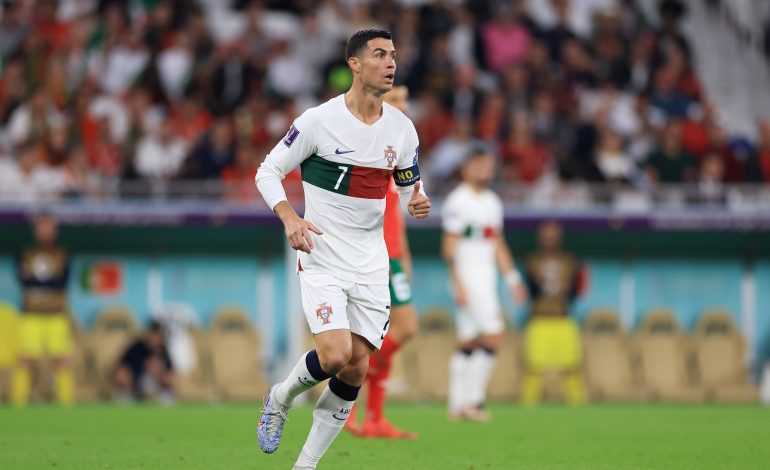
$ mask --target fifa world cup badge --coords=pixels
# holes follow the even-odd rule
[[[316,311],[318,318],[322,320],[322,324],[326,324],[330,323],[330,320],[333,313],[332,309],[333,308],[326,303],[321,303]]]
[[[396,160],[397,155],[392,146],[387,146],[384,152],[384,155],[387,162],[387,167],[389,168],[393,168],[393,164]]]

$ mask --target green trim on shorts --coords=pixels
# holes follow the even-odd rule
[[[390,264],[389,288],[392,307],[397,307],[412,304],[412,293],[410,283],[406,273],[403,268],[401,260],[396,258],[390,258],[389,262]]]

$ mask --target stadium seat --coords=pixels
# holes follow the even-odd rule
[[[684,335],[673,314],[667,310],[661,309],[649,312],[645,317],[636,335],[636,344],[638,349],[645,392],[649,398],[654,400],[681,401],[689,402],[702,400],[704,396],[703,390],[694,386],[689,373],[688,362],[688,348],[687,339]]]
[[[719,310],[713,310],[706,313],[700,318],[693,336],[693,349],[697,374],[700,383],[705,389],[708,400],[736,402],[755,402],[758,397],[757,389],[750,383],[747,369],[744,361],[746,345],[743,337],[736,327],[729,313]]]
[[[242,309],[226,307],[219,310],[213,319],[209,335],[210,352],[212,371],[216,392],[221,399],[232,400],[257,401],[267,389],[268,385],[264,377],[263,368],[260,357],[260,345],[258,333]]]
[[[113,306],[105,309],[98,316],[90,332],[87,346],[92,360],[100,395],[106,398],[111,396],[112,390],[112,375],[120,356],[128,346],[130,342],[134,340],[140,332],[134,316],[128,309],[118,306]]]
[[[501,346],[497,353],[497,359],[493,373],[489,383],[488,394],[489,399],[496,400],[513,400],[517,398],[521,385],[522,356],[521,347],[521,340],[516,330],[509,326],[504,334]]]
[[[444,400],[447,396],[449,373],[449,360],[457,346],[457,342],[452,320],[447,312],[442,309],[430,309],[425,312],[420,319],[420,327],[418,335],[414,339],[416,355],[416,366],[419,376],[417,396],[422,399],[437,399]]]
[[[583,328],[583,333],[585,377],[589,395],[593,400],[601,401],[608,400],[629,401],[642,400],[644,396],[634,373],[633,356],[629,339],[621,324],[618,315],[612,310],[595,310],[588,315]]]
[[[99,397],[99,388],[98,375],[95,368],[94,357],[90,349],[90,335],[85,331],[73,320],[72,325],[73,353],[72,357],[76,384],[76,398],[78,402],[89,401],[96,401]]]
[[[18,339],[18,326],[19,318],[16,309],[11,305],[4,302],[0,302],[0,402],[9,400],[10,390],[11,373],[16,360],[16,351]]]
[[[181,400],[190,401],[213,401],[216,396],[212,381],[211,361],[209,343],[207,336],[198,328],[193,327],[188,329],[194,345],[197,360],[194,368],[183,374],[177,374],[175,387],[177,395]]]

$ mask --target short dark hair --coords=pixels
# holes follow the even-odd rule
[[[374,29],[366,29],[364,30],[360,30],[354,33],[348,40],[346,48],[346,60],[358,54],[360,50],[364,49],[369,41],[376,38],[383,38],[388,40],[392,40],[392,35],[389,31]]]

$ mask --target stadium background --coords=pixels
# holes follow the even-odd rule
[[[686,333],[693,330],[700,316],[709,309],[723,309],[731,315],[748,345],[745,361],[757,386],[770,353],[770,241],[770,7],[763,2],[714,0],[671,2],[669,8],[685,7],[681,19],[664,29],[657,0],[510,1],[321,1],[29,1],[3,2],[0,45],[0,300],[17,306],[21,296],[13,270],[13,254],[31,239],[29,223],[37,212],[52,212],[61,222],[61,242],[74,256],[70,295],[71,313],[85,336],[105,308],[125,306],[141,325],[170,304],[185,306],[204,330],[221,307],[241,307],[260,333],[260,357],[267,377],[278,378],[308,340],[282,231],[252,186],[254,170],[300,112],[346,89],[349,80],[342,55],[344,40],[359,27],[377,25],[392,29],[399,56],[398,81],[410,86],[413,119],[420,135],[423,175],[438,213],[462,152],[481,141],[495,150],[501,161],[495,186],[506,202],[506,229],[511,248],[519,261],[534,249],[537,222],[556,218],[566,227],[565,246],[585,260],[592,276],[591,290],[575,304],[574,315],[582,321],[593,310],[611,308],[632,333],[650,309],[670,308]],[[415,260],[414,293],[419,313],[437,309],[452,313],[446,273],[438,252],[440,218],[434,214],[427,223],[408,223]],[[669,133],[677,141],[682,167],[670,174],[653,156]],[[527,307],[515,308],[503,291],[506,314],[514,328],[523,327]],[[556,25],[558,4],[567,5],[565,26]]]

